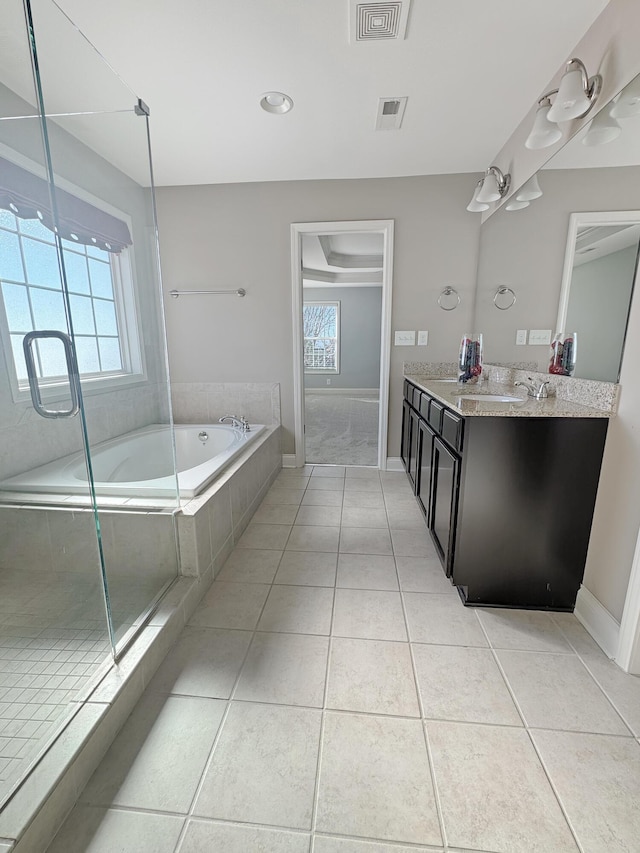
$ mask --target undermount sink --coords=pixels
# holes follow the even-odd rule
[[[524,398],[516,396],[492,394],[468,393],[462,393],[459,395],[461,400],[469,400],[485,402],[499,402],[508,403],[525,402]]]

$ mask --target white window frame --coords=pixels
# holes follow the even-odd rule
[[[97,394],[145,383],[147,379],[142,332],[138,302],[135,272],[136,268],[133,244],[119,253],[110,253],[110,258],[116,315],[123,367],[120,371],[80,375],[83,396]],[[0,293],[0,324],[3,351],[13,399],[17,403],[30,400],[29,382],[18,380],[11,343],[10,332],[3,299]],[[129,215],[66,179],[55,177],[55,186],[66,191],[125,222],[132,234],[132,221]],[[68,381],[66,376],[49,378],[40,378],[39,385],[42,399],[49,402],[68,398]],[[41,178],[48,179],[43,167],[0,142],[0,155]]]
[[[303,313],[305,305],[328,305],[336,308],[336,334],[335,338],[336,344],[336,368],[312,368],[304,367],[304,375],[340,375],[340,342],[341,338],[340,319],[340,301],[332,300],[323,301],[319,300],[304,300],[303,305]],[[303,336],[303,343],[312,339]]]

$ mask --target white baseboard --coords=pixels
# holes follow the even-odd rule
[[[615,658],[618,648],[619,641],[620,625],[604,606],[600,602],[586,587],[581,586],[577,596],[574,614],[597,643],[610,658]]]
[[[322,387],[320,388],[305,388],[305,395],[310,394],[318,394],[323,395],[327,394],[338,395],[355,395],[362,396],[367,395],[373,397],[379,397],[379,392],[378,388],[350,388],[328,387]]]
[[[396,471],[400,472],[404,471],[404,466],[402,461],[400,457],[387,457],[386,471]]]
[[[282,454],[282,464],[283,468],[296,468],[296,458],[295,454]]]

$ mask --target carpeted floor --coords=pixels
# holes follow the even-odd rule
[[[364,465],[378,466],[378,427],[379,405],[377,392],[356,395],[321,393],[305,391],[305,441],[307,462],[319,464]]]

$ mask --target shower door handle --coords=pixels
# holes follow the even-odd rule
[[[72,341],[69,335],[56,330],[31,331],[24,336],[23,345],[31,397],[34,408],[38,414],[45,418],[71,418],[79,413],[79,396],[78,392],[79,380],[79,374]],[[47,409],[43,406],[42,402],[33,349],[33,343],[36,339],[58,338],[62,343],[64,348],[71,398],[71,405],[68,409],[56,410]]]

